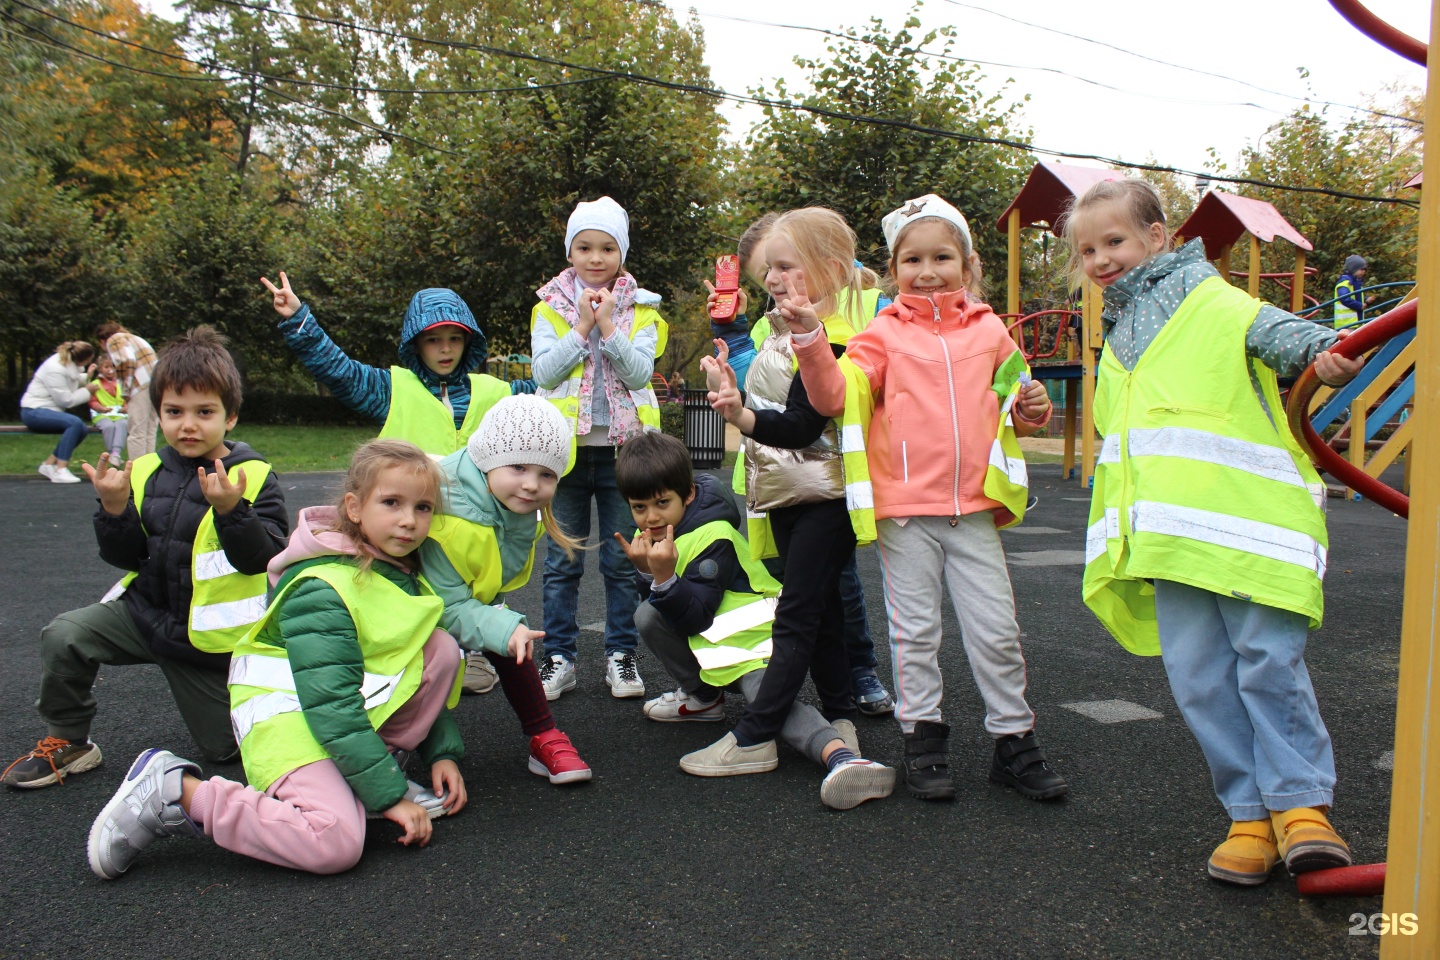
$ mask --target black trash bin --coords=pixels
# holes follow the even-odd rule
[[[708,402],[706,389],[686,389],[683,396],[685,428],[685,441],[695,467],[705,469],[720,467],[723,463],[725,451],[725,422],[721,414],[713,409]]]

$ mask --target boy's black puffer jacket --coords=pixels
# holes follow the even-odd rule
[[[203,494],[196,470],[201,467],[213,474],[213,463],[181,456],[171,447],[158,451],[163,465],[148,479],[143,500],[143,515],[135,510],[133,499],[121,516],[111,516],[101,507],[93,520],[101,558],[112,565],[139,573],[122,597],[127,609],[149,641],[151,650],[157,657],[181,660],[219,670],[228,670],[230,655],[201,652],[191,645],[187,633],[192,592],[191,572],[193,544],[201,521],[210,507]],[[216,515],[216,529],[227,558],[239,572],[249,575],[265,573],[268,562],[285,547],[289,531],[289,518],[279,483],[272,470],[253,504],[243,500],[227,515]],[[264,462],[245,442],[226,441],[231,451],[222,461],[226,471],[241,463]]]

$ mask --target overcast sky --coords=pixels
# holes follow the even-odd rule
[[[1361,36],[1323,0],[1211,0],[1175,4],[1151,0],[1024,0],[926,0],[919,15],[926,27],[953,25],[959,33],[952,52],[966,59],[1010,66],[986,65],[982,89],[1017,100],[1030,93],[1023,115],[1037,147],[1139,161],[1152,155],[1163,164],[1199,171],[1211,146],[1231,165],[1242,148],[1259,140],[1267,127],[1308,99],[1360,106],[1395,81],[1423,89],[1424,71]],[[823,59],[829,38],[813,32],[726,19],[735,18],[837,30],[880,17],[893,32],[913,8],[909,0],[703,0],[699,4],[669,3],[682,19],[693,9],[699,16],[714,84],[735,94],[782,76],[796,94],[805,88],[805,73],[793,65],[795,55]],[[1372,12],[1418,39],[1428,41],[1429,3],[1424,0],[1368,0]],[[761,116],[759,108],[726,104],[730,138],[738,141]],[[168,0],[150,0],[162,16],[175,16]],[[1328,116],[1347,118],[1351,111],[1330,106]]]

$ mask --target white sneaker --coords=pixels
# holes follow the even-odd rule
[[[690,695],[682,689],[665,693],[659,697],[646,702],[643,707],[644,716],[652,720],[666,722],[699,721],[720,721],[725,717],[723,692],[715,701],[707,704]]]
[[[43,476],[48,479],[52,479],[55,465],[47,463],[43,463],[38,466],[37,471]]]
[[[864,758],[857,757],[839,763],[823,780],[820,791],[822,803],[832,809],[843,810],[850,809],[868,800],[888,797],[892,793],[896,775],[894,769]]]
[[[606,672],[606,682],[615,698],[631,698],[644,696],[645,690],[644,683],[638,672],[638,658],[634,651],[616,651],[607,657]]]
[[[413,780],[407,779],[407,790],[404,799],[415,803],[425,810],[428,818],[432,820],[445,816],[447,811],[444,805],[446,794],[437,795],[429,788]],[[366,818],[373,820],[383,819],[384,813],[377,811],[367,811]]]
[[[465,693],[476,694],[486,694],[498,683],[498,674],[484,653],[471,651],[466,653],[462,689]]]
[[[66,467],[52,467],[49,477],[52,483],[67,484],[75,484],[81,482],[80,478],[75,475]]]
[[[547,700],[552,701],[556,700],[564,693],[577,687],[577,677],[575,665],[559,655],[553,655],[540,665],[540,675]]]

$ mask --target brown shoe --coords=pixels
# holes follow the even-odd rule
[[[1233,821],[1225,842],[1215,849],[1208,862],[1208,872],[1211,878],[1243,886],[1256,886],[1265,882],[1280,859],[1271,819],[1251,821]]]
[[[1302,807],[1271,814],[1278,850],[1289,872],[1293,875],[1314,870],[1349,866],[1353,863],[1348,846],[1335,831],[1321,809]]]
[[[35,789],[64,783],[66,776],[86,772],[100,765],[102,758],[100,747],[88,741],[75,742],[48,736],[38,742],[36,748],[9,765],[0,776],[6,786],[18,789]]]

